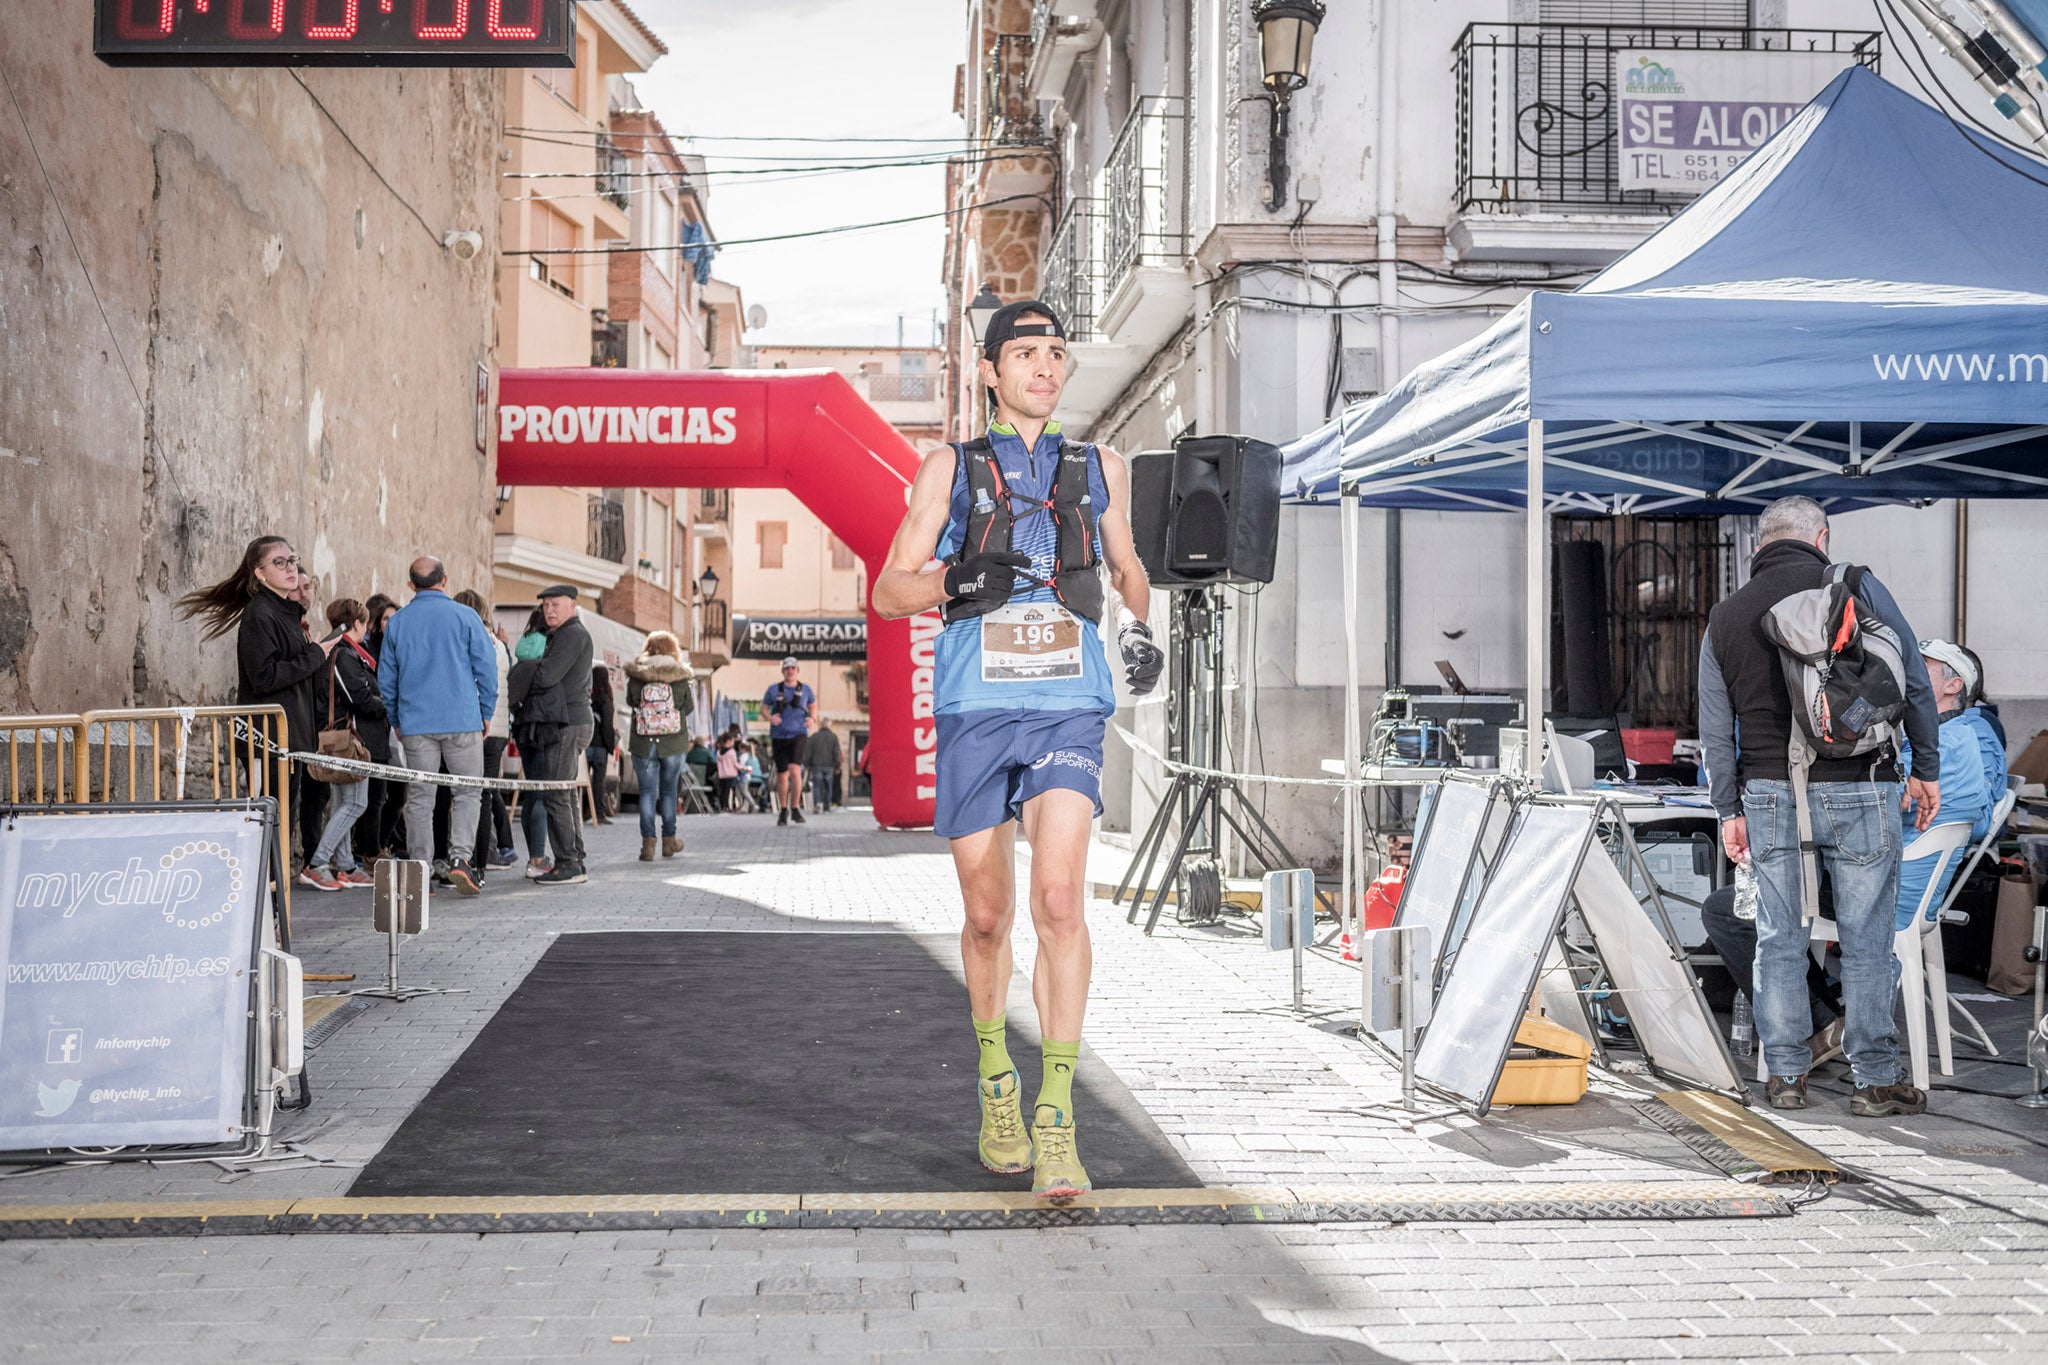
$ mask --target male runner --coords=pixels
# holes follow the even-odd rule
[[[1150,586],[1135,551],[1127,510],[1130,484],[1126,464],[1111,450],[1066,443],[1052,417],[1067,375],[1064,329],[1051,308],[1033,300],[1000,308],[988,325],[978,373],[990,392],[993,421],[985,439],[932,453],[923,462],[872,600],[879,614],[895,619],[942,607],[947,623],[936,642],[936,832],[950,841],[964,900],[963,959],[980,1058],[980,1160],[997,1173],[1035,1169],[1034,1193],[1067,1198],[1091,1188],[1077,1151],[1072,1095],[1092,961],[1085,921],[1085,861],[1093,816],[1100,815],[1099,783],[1105,720],[1116,704],[1099,629],[1106,611],[1099,569],[1104,563],[1127,614],[1117,638],[1131,692],[1149,692],[1165,662],[1146,625]],[[1043,1042],[1042,1082],[1027,1133],[1004,1033],[1014,915],[1014,837],[1018,820],[1032,849],[1029,897],[1039,945],[1032,986]]]
[[[787,825],[793,818],[798,825],[805,822],[801,806],[803,787],[803,766],[807,753],[807,739],[817,716],[814,690],[799,680],[799,660],[791,655],[781,661],[781,681],[770,685],[763,697],[764,711],[771,717],[770,739],[775,777],[781,807],[777,825]]]

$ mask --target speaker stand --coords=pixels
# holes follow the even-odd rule
[[[1221,605],[1210,588],[1195,588],[1181,595],[1173,627],[1173,689],[1167,752],[1174,761],[1192,766],[1196,749],[1206,747],[1205,773],[1175,769],[1170,785],[1111,898],[1114,905],[1133,892],[1126,923],[1136,922],[1153,869],[1170,833],[1178,824],[1178,833],[1150,904],[1143,932],[1149,937],[1155,931],[1167,894],[1191,851],[1214,857],[1220,849],[1222,828],[1226,823],[1266,870],[1289,869],[1300,865],[1254,804],[1243,793],[1236,778],[1221,772],[1223,693]]]

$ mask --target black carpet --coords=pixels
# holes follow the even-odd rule
[[[882,933],[632,933],[563,934],[354,1183],[353,1196],[589,1195],[663,1193],[939,1192],[1029,1188],[1029,1177],[991,1175],[976,1160],[975,1049],[954,939]],[[1116,1076],[1084,1049],[1075,1095],[1083,1158],[1097,1187],[1186,1188],[1200,1183]],[[1011,1007],[1010,1048],[1024,1078],[1027,1107],[1038,1081],[1038,1041],[1017,1026],[1033,1017],[1021,970]]]

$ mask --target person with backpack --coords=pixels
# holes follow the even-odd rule
[[[1755,1018],[1769,1073],[1768,1098],[1779,1109],[1806,1108],[1811,1020],[1805,970],[1812,918],[1818,907],[1818,856],[1829,870],[1843,962],[1844,1051],[1853,1073],[1852,1115],[1874,1117],[1925,1112],[1926,1094],[1902,1079],[1893,1005],[1893,920],[1901,869],[1897,732],[1911,740],[1911,767],[1904,783],[1915,829],[1925,832],[1941,810],[1939,748],[1933,689],[1902,611],[1874,574],[1829,562],[1827,513],[1813,499],[1788,496],[1764,509],[1748,583],[1713,608],[1700,653],[1698,720],[1712,799],[1727,857],[1754,870],[1758,885]]]
[[[686,685],[694,675],[674,633],[657,630],[648,636],[642,653],[626,665],[628,706],[633,716],[629,750],[636,771],[641,842],[640,861],[654,861],[656,846],[656,818],[659,813],[662,857],[674,857],[684,846],[678,831],[677,807],[681,773],[690,743],[683,724],[689,698]]]

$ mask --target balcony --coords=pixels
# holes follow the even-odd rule
[[[1036,0],[1032,12],[1030,36],[1031,52],[1026,78],[1027,90],[1034,99],[1057,102],[1063,99],[1068,79],[1079,57],[1100,43],[1103,28],[1096,20],[1097,0]]]
[[[1791,51],[1837,54],[1876,69],[1880,35],[1865,31],[1729,28],[1650,24],[1639,25],[1478,23],[1467,26],[1454,47],[1456,99],[1456,211],[1446,236],[1455,259],[1603,265],[1621,255],[1690,201],[1690,197],[1620,188],[1613,75],[1616,53],[1625,49]]]
[[[1040,296],[1059,313],[1068,334],[1069,378],[1062,396],[1062,409],[1078,427],[1088,426],[1119,394],[1147,357],[1104,338],[1098,315],[1108,291],[1103,235],[1106,217],[1097,198],[1071,200],[1056,227],[1042,265]]]
[[[705,669],[720,667],[731,662],[730,607],[726,601],[706,600],[698,603],[691,662],[694,668]]]
[[[732,500],[731,491],[722,489],[701,489],[697,492],[690,519],[690,529],[693,536],[707,544],[728,539]]]
[[[623,500],[592,495],[588,499],[587,540],[586,555],[622,565],[626,555],[625,512]]]
[[[1142,96],[1118,136],[1101,174],[1103,280],[1108,288],[1096,317],[1104,340],[1150,353],[1176,333],[1189,315],[1194,295],[1186,266],[1188,242],[1184,157],[1186,112],[1184,99],[1168,96]]]
[[[999,34],[990,50],[984,72],[983,113],[988,140],[1000,145],[1042,146],[1045,141],[1044,129],[1038,114],[1036,98],[1029,89],[1027,81],[1033,43],[1030,34]]]
[[[938,376],[932,374],[886,373],[871,373],[864,376],[864,385],[867,397],[871,403],[929,403],[938,395]]]
[[[621,211],[629,210],[630,199],[627,191],[632,179],[629,158],[607,139],[600,138],[597,149],[598,172],[596,179],[596,186],[599,197]]]

